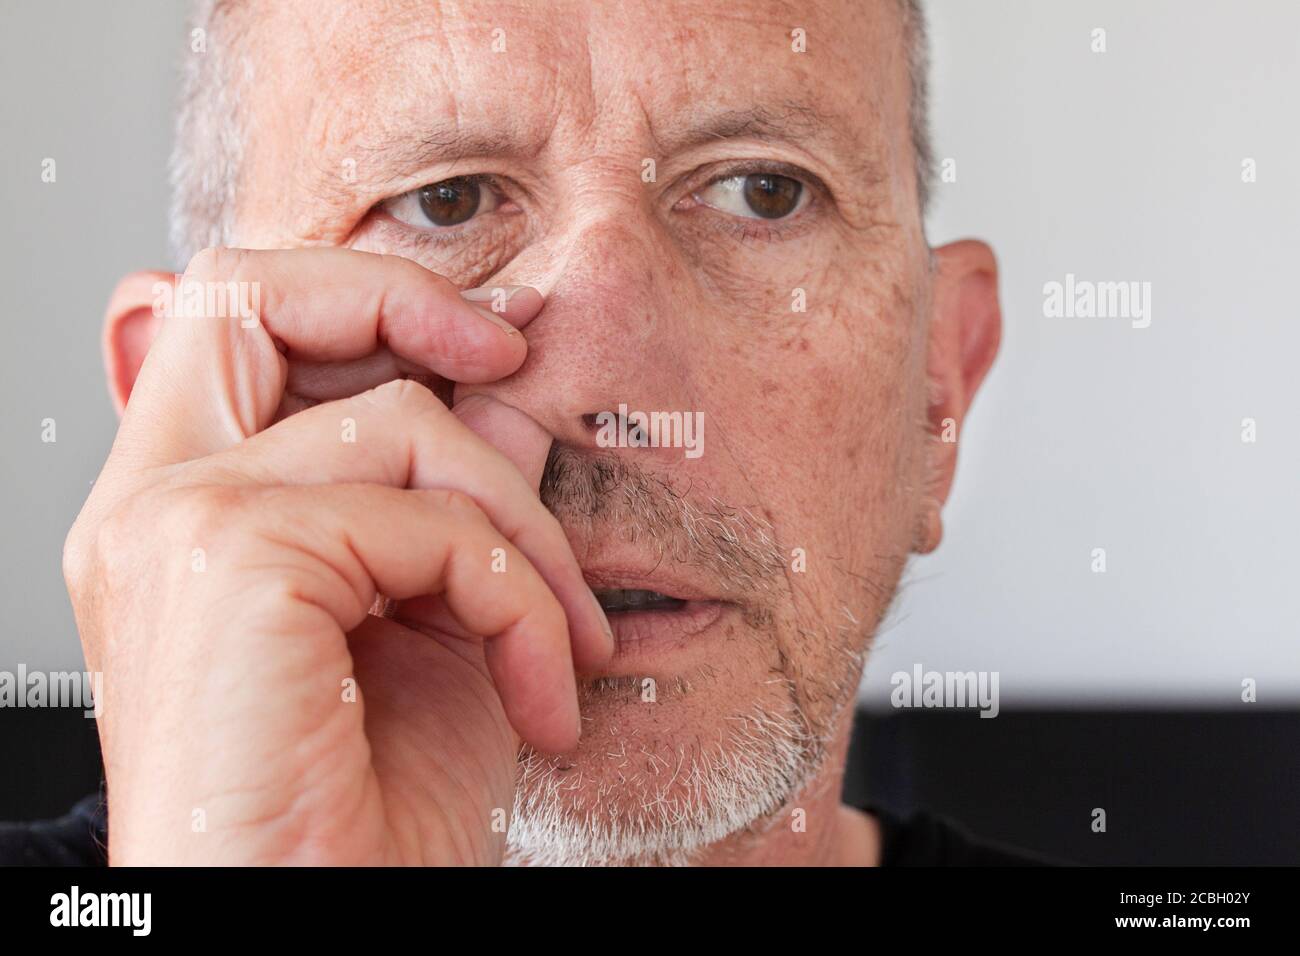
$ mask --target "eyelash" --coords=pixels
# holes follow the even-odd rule
[[[786,240],[792,236],[789,228],[782,229],[768,224],[764,221],[731,216],[722,212],[715,220],[718,226],[737,238],[741,243],[757,241],[769,242]],[[803,218],[806,209],[795,216],[796,220]]]
[[[801,233],[820,206],[827,191],[819,178],[805,170],[781,162],[754,160],[733,165],[698,182],[685,191],[683,199],[694,198],[695,194],[721,181],[761,173],[783,176],[797,181],[810,193],[807,204],[790,218],[779,220],[766,220],[735,216],[696,200],[694,208],[682,211],[690,215],[702,209],[708,211],[710,224],[742,242],[768,242],[783,241]],[[389,214],[390,226],[403,230],[406,238],[422,249],[446,246],[466,239],[465,233],[482,227],[475,217],[457,226],[424,229],[410,226],[397,220]],[[469,174],[455,177],[494,190],[502,203],[510,200],[498,177],[492,174]],[[393,197],[378,204],[377,209],[399,197]]]
[[[440,247],[466,239],[465,233],[483,227],[476,216],[456,226],[420,228],[398,221],[391,213],[386,213],[390,226],[399,229],[420,248]],[[452,178],[484,186],[494,191],[502,203],[510,201],[498,178],[491,174],[467,174],[448,178]],[[374,208],[382,213],[385,205],[443,180],[436,180],[408,192],[382,201]]]
[[[709,206],[696,200],[698,206],[686,211],[690,215],[702,208],[713,214],[709,218],[711,226],[737,238],[740,242],[763,241],[783,241],[801,234],[811,222],[829,192],[817,176],[801,168],[777,161],[750,160],[730,165],[722,171],[709,175],[690,187],[685,195],[692,198],[699,192],[717,183],[730,179],[763,173],[781,176],[797,181],[809,193],[806,205],[791,217],[778,220],[768,220],[735,216]]]

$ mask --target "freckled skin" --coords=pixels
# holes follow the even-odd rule
[[[389,2],[330,4],[293,0],[256,8],[259,83],[251,97],[253,125],[239,204],[239,241],[254,246],[337,244],[407,256],[467,287],[492,282],[534,285],[548,303],[526,331],[530,355],[510,379],[477,388],[522,409],[559,437],[575,435],[581,416],[625,402],[632,408],[704,412],[707,450],[699,460],[683,460],[680,449],[644,449],[646,466],[768,520],[783,551],[806,550],[807,571],[787,573],[768,619],[731,625],[719,655],[682,673],[654,673],[663,688],[685,679],[692,693],[666,693],[655,709],[608,698],[589,703],[582,743],[568,772],[609,775],[600,753],[614,736],[635,729],[653,752],[716,745],[726,717],[764,705],[780,711],[797,702],[814,731],[830,740],[830,757],[800,802],[816,825],[800,837],[776,828],[759,842],[739,836],[713,848],[710,862],[816,859],[835,840],[839,779],[857,667],[849,655],[867,647],[912,546],[927,471],[925,421],[931,280],[912,167],[900,26],[892,3],[666,2],[647,4]],[[751,158],[806,166],[825,182],[800,225],[778,235],[744,237],[716,210],[673,208],[689,191],[676,184],[701,167]],[[377,201],[422,184],[476,171],[517,181],[516,210],[454,244],[426,245],[367,214]],[[367,180],[366,157],[379,141],[451,117],[471,126],[509,128],[532,137],[527,156],[474,158],[413,170],[378,184]],[[674,153],[657,150],[655,135],[717,107],[778,106],[793,99],[813,103],[840,139],[799,142],[721,141]],[[361,182],[341,189],[336,172],[347,157],[358,158]],[[789,33],[796,25],[808,31],[808,53],[792,53]],[[861,174],[864,159],[884,170],[879,184]],[[506,53],[488,49],[496,27],[505,31]],[[647,157],[658,165],[653,184],[640,178]],[[806,312],[791,310],[795,288],[806,292]]]

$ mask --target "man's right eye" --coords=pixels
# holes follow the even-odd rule
[[[383,209],[396,220],[411,227],[430,231],[451,228],[469,221],[477,215],[495,210],[500,202],[498,194],[483,177],[465,176],[445,180],[418,188],[383,202]]]

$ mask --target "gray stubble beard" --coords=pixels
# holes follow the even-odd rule
[[[830,709],[812,719],[801,701],[801,688],[788,672],[778,679],[786,687],[783,703],[757,706],[725,719],[727,731],[722,741],[709,746],[697,739],[672,746],[674,763],[640,748],[633,738],[621,735],[602,752],[602,774],[598,780],[572,771],[568,758],[542,755],[526,746],[520,752],[514,809],[507,837],[506,864],[540,866],[688,866],[709,848],[742,832],[756,840],[783,820],[780,811],[816,782],[825,768],[844,709],[854,698],[864,658],[847,626],[836,628],[837,646],[827,649],[842,666],[830,683]],[[616,769],[636,754],[649,757],[655,774],[624,775]],[[587,690],[586,695],[624,692],[613,680]],[[628,809],[628,791],[641,795],[637,804]],[[634,680],[624,691],[635,693]]]

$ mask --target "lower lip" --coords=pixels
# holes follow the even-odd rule
[[[615,638],[616,647],[610,670],[617,670],[619,665],[635,660],[643,661],[647,658],[687,649],[693,640],[718,622],[731,605],[718,601],[689,601],[678,609],[630,611],[609,613],[609,619]]]

